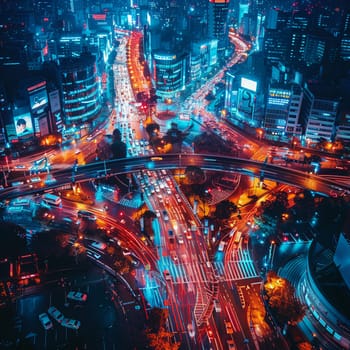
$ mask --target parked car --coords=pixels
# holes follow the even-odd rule
[[[82,292],[76,291],[71,291],[67,294],[67,298],[76,301],[80,301],[84,302],[87,301],[87,294]]]
[[[53,328],[53,325],[48,315],[46,314],[48,313],[43,313],[39,314],[39,319],[41,323],[45,330],[49,330],[49,329]]]
[[[64,321],[64,316],[56,307],[52,306],[48,309],[48,314],[53,318],[59,323],[62,323],[63,319]]]
[[[69,319],[70,318],[65,318],[62,323],[62,326],[69,328],[78,330],[80,328],[80,324],[81,325],[79,320]]]
[[[107,246],[106,243],[101,242],[97,242],[95,241],[91,243],[91,246],[97,249],[101,250],[105,250]]]

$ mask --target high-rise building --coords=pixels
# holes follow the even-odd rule
[[[287,123],[289,112],[292,92],[290,84],[271,84],[269,87],[267,96],[265,116],[264,125],[263,124],[267,136],[268,135],[272,135],[277,137],[284,136],[287,127]]]
[[[282,30],[271,29],[265,31],[265,34],[263,46],[263,50],[265,53],[267,60],[272,63],[280,61],[280,60],[285,61],[287,56],[288,49],[289,43],[289,35],[287,30],[282,31]]]
[[[158,95],[164,98],[175,98],[179,96],[180,92],[184,90],[187,78],[187,74],[189,71],[189,55],[184,52],[166,52],[157,50],[152,53],[153,59],[152,66],[155,68],[152,70],[153,74],[152,78],[156,85],[157,95]]]
[[[90,124],[97,116],[101,109],[101,88],[97,79],[96,64],[96,59],[94,55],[84,54],[79,57],[60,58],[60,67],[63,95],[64,124],[68,127],[75,125],[79,125],[81,129],[81,132],[89,130]]]
[[[326,48],[326,40],[325,36],[323,36],[315,34],[308,34],[306,38],[305,48],[304,55],[303,59],[306,65],[309,66],[314,64],[318,64],[318,65],[322,64]]]
[[[223,57],[224,52],[227,47],[228,43],[228,28],[227,24],[229,5],[229,0],[209,0],[208,13],[208,32],[209,38],[218,40],[218,50],[219,56]]]
[[[335,140],[339,140],[349,145],[350,141],[350,111],[349,107],[344,106],[339,113],[340,115],[338,119],[336,127]]]
[[[333,141],[335,130],[335,124],[338,112],[340,101],[339,94],[334,89],[330,90],[328,86],[315,84],[305,84],[304,91],[304,95],[301,113],[301,122],[303,126],[305,139],[315,143],[322,140]]]

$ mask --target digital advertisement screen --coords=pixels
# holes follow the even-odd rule
[[[34,133],[33,126],[31,116],[29,112],[28,113],[17,116],[14,117],[14,122],[17,136],[20,137],[30,135]]]
[[[39,109],[41,107],[45,106],[48,102],[48,97],[46,91],[46,89],[41,89],[39,90],[33,91],[29,96],[30,100],[30,104],[32,111]]]
[[[241,77],[241,87],[251,91],[256,92],[257,88],[257,82],[246,78]]]
[[[50,91],[49,95],[51,110],[53,113],[57,112],[61,110],[61,106],[59,97],[59,93],[58,90],[55,90],[51,92]]]

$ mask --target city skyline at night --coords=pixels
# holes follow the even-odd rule
[[[0,242],[0,348],[8,349],[203,349],[212,350],[317,349],[350,350],[349,275],[350,238],[348,233],[350,150],[350,4],[344,0],[295,1],[247,0],[164,0],[146,1],[34,0],[0,1],[0,215],[3,227]]]

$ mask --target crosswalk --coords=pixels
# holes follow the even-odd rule
[[[247,250],[238,249],[235,256],[230,260],[228,262],[226,266],[225,266],[223,261],[216,261],[212,263],[214,269],[213,273],[217,276],[220,276],[220,280],[232,281],[241,280],[258,277],[254,264]],[[162,256],[162,265],[167,270],[168,270],[172,278],[172,283],[195,283],[212,282],[210,274],[208,277],[208,272],[204,265],[198,262],[186,263],[181,263],[180,261],[176,263],[168,256]]]
[[[204,270],[202,266],[198,262],[188,263],[174,263],[170,256],[162,256],[162,265],[166,267],[170,274],[172,278],[173,283],[200,283],[205,282],[207,278]]]
[[[124,197],[120,199],[118,203],[126,207],[135,208],[139,208],[143,203],[141,196],[135,196],[131,198],[129,198],[126,196],[124,196]]]
[[[224,280],[232,281],[241,280],[258,277],[254,264],[251,258],[248,250],[238,249],[234,257],[228,261],[227,265],[225,267],[224,262],[220,261],[215,261],[213,264],[216,271],[218,275],[223,277]]]

